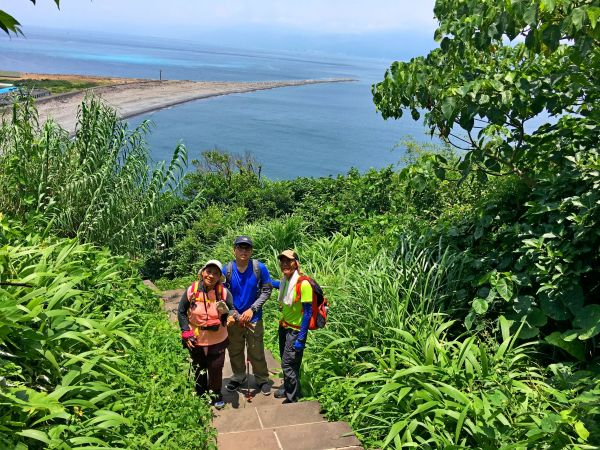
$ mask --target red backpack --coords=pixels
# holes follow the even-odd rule
[[[328,310],[328,300],[324,295],[322,289],[315,280],[305,275],[301,275],[298,279],[296,285],[296,297],[298,300],[301,296],[301,285],[304,280],[308,281],[311,285],[313,291],[312,308],[312,314],[309,325],[309,330],[313,330],[322,328],[326,325]]]

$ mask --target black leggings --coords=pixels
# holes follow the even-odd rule
[[[195,347],[189,350],[192,361],[192,366],[195,372],[195,387],[197,395],[200,396],[209,391],[213,394],[220,396],[222,387],[222,375],[225,358],[225,352],[227,345],[227,341],[210,346]]]

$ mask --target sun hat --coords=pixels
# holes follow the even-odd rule
[[[198,275],[201,276],[202,272],[209,266],[215,266],[220,270],[221,274],[220,282],[224,283],[225,281],[225,277],[222,273],[222,269],[223,269],[221,262],[213,259],[206,262],[203,267],[199,270]]]
[[[253,243],[251,239],[247,236],[243,235],[235,237],[233,245],[235,245],[234,246],[242,244],[246,244],[250,246],[251,247],[253,247]]]
[[[289,250],[285,250],[280,253],[277,258],[280,259],[283,257],[288,258],[286,259],[294,260],[298,261],[298,256],[296,252],[292,250],[288,249]]]

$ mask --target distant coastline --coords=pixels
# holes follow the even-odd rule
[[[91,77],[76,75],[38,74],[22,74],[22,78],[69,80],[92,80],[101,82],[101,86],[49,97],[38,100],[37,105],[40,124],[51,118],[70,133],[74,133],[77,120],[77,112],[80,105],[87,95],[92,94],[102,99],[116,110],[119,118],[123,119],[191,101],[210,97],[285,87],[324,83],[352,82],[357,80],[349,78],[336,78],[296,80],[245,82],[182,81],[178,80],[153,80],[118,78]]]

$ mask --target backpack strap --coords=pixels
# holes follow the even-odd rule
[[[189,299],[187,300],[196,300],[198,296],[199,281],[198,280],[194,282],[191,287],[191,292],[190,292],[192,299],[187,298]]]
[[[296,283],[295,287],[296,295],[294,301],[295,302],[300,301],[301,297],[301,286],[303,281],[308,281],[310,284],[311,278],[305,275],[300,275]],[[314,289],[313,291],[313,298],[314,296]],[[311,286],[312,288],[312,283]]]
[[[262,273],[260,268],[259,261],[255,259],[249,259],[252,266],[253,271],[257,280],[257,283],[260,287],[262,284],[262,279],[261,275]],[[233,261],[231,261],[226,264],[226,272],[225,276],[226,280],[226,283],[230,286],[233,268]]]
[[[226,264],[226,272],[225,276],[226,280],[225,280],[228,285],[230,285],[231,281],[233,266],[233,262],[231,261]]]
[[[261,271],[259,261],[255,259],[251,259],[252,266],[254,274],[257,279],[257,282],[258,286],[262,286]]]

